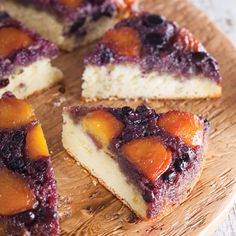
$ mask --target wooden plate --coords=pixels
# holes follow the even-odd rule
[[[220,63],[224,81],[223,86],[224,94],[221,99],[213,100],[178,101],[179,102],[168,101],[150,102],[149,105],[159,111],[165,111],[169,109],[178,109],[198,113],[202,113],[210,120],[212,127],[206,165],[201,178],[188,199],[171,214],[159,222],[143,222],[136,219],[129,209],[113,196],[93,179],[73,161],[64,150],[61,143],[62,118],[61,113],[63,105],[79,104],[80,96],[81,77],[83,70],[82,58],[91,49],[93,45],[88,46],[71,53],[61,55],[55,62],[65,73],[65,84],[66,92],[63,94],[59,92],[60,84],[40,94],[29,99],[35,108],[37,114],[43,125],[44,130],[52,156],[57,179],[60,198],[61,235],[164,235],[168,236],[175,235],[194,235],[201,234],[208,235],[217,227],[219,222],[225,215],[233,203],[236,181],[236,97],[235,93],[236,81],[236,50],[222,33],[198,10],[184,0],[150,0],[142,2],[145,9],[164,15],[179,22],[180,26],[185,26],[198,36],[205,46],[217,59]],[[125,105],[122,101],[113,102],[105,101],[99,104],[118,106]],[[128,105],[137,106],[138,102],[132,102]]]

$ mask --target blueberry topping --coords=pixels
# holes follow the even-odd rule
[[[53,211],[54,210],[48,207],[41,207],[37,213],[38,219],[46,223],[51,222],[52,220],[56,218],[56,213]]]
[[[149,202],[154,202],[155,200],[155,196],[153,192],[153,191],[146,190],[143,196],[143,197],[145,201],[151,203]]]
[[[26,224],[28,224],[32,223],[35,219],[36,217],[34,212],[30,211],[26,212],[25,212],[20,215],[19,218],[20,221]]]
[[[122,108],[122,114],[127,115],[132,112],[133,112],[133,109],[127,106],[126,106]]]
[[[204,62],[208,56],[206,52],[196,52],[192,54],[192,59],[194,63]]]
[[[9,79],[4,79],[0,80],[0,89],[6,87],[9,83]]]
[[[70,33],[74,33],[75,32],[83,26],[85,22],[85,18],[81,18],[74,24],[73,24],[70,30]]]
[[[172,170],[169,170],[165,172],[162,176],[163,182],[166,183],[173,183],[176,178],[176,172]]]
[[[190,161],[190,158],[188,154],[183,154],[183,156],[175,161],[174,165],[176,170],[180,173],[181,173],[186,169],[187,169],[188,166]]]
[[[6,166],[10,169],[14,171],[18,171],[22,170],[23,166],[24,168],[25,163],[23,159],[21,158],[23,157],[13,157],[11,156],[6,163]]]
[[[101,52],[100,59],[101,64],[106,64],[110,63],[113,58],[113,54],[111,50],[108,48],[103,48],[105,49]]]
[[[25,135],[24,131],[20,131],[20,130],[16,132],[13,136],[12,141],[18,143],[22,143],[25,139]]]
[[[162,35],[159,33],[152,32],[152,33],[147,34],[144,41],[145,43],[146,44],[147,44],[153,47],[162,48],[165,42],[163,35]]]
[[[143,25],[147,27],[153,27],[163,24],[164,21],[162,17],[158,15],[150,15],[146,17],[143,22]]]

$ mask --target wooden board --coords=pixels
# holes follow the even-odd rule
[[[142,2],[145,9],[157,12],[179,22],[181,26],[185,26],[198,36],[208,50],[219,60],[224,81],[223,86],[224,95],[221,99],[213,100],[178,101],[179,102],[167,101],[151,102],[147,104],[161,112],[170,109],[177,109],[199,113],[203,113],[210,121],[212,126],[206,164],[201,179],[191,194],[188,200],[179,207],[170,215],[159,222],[143,222],[136,219],[129,209],[113,196],[93,179],[73,161],[64,150],[61,143],[62,118],[61,113],[62,107],[66,105],[78,104],[80,99],[81,76],[83,71],[82,57],[91,49],[93,45],[88,46],[68,54],[63,54],[54,62],[66,73],[64,82],[66,90],[65,94],[58,92],[60,85],[54,87],[29,99],[35,108],[37,114],[42,123],[49,147],[52,153],[53,163],[55,169],[60,199],[61,235],[164,235],[168,236],[175,235],[208,235],[214,230],[233,204],[236,181],[236,99],[235,90],[236,82],[235,78],[236,72],[236,50],[222,33],[198,10],[184,0],[150,0]],[[121,101],[113,102],[109,101],[103,101],[98,104],[120,106],[125,103]],[[138,102],[130,102],[129,105],[137,106]]]

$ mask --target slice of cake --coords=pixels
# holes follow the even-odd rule
[[[138,9],[138,0],[58,0],[3,0],[3,8],[28,26],[54,42],[63,49],[67,50],[71,50],[76,47],[86,44],[100,37],[120,19],[129,16],[133,11]]]
[[[66,150],[88,171],[94,176],[109,190],[140,217],[145,219],[154,218],[160,219],[171,212],[173,209],[185,200],[198,180],[202,170],[204,160],[203,153],[208,134],[209,126],[208,122],[202,117],[187,112],[171,111],[166,113],[158,114],[153,110],[143,105],[134,110],[129,107],[118,108],[96,107],[91,108],[85,107],[69,107],[64,109],[64,121],[62,137],[63,144]]]
[[[62,74],[60,70],[51,66],[51,60],[57,56],[58,52],[58,48],[50,42],[42,38],[37,34],[26,28],[20,23],[14,19],[13,19],[6,13],[0,11],[0,96],[7,91],[11,91],[19,98],[24,98],[32,94],[37,91],[44,89],[52,85],[62,79]]]
[[[141,14],[122,21],[115,26],[114,29],[108,31],[104,36],[102,40],[88,56],[84,60],[86,67],[83,76],[82,95],[85,99],[89,100],[118,98],[123,99],[160,99],[211,98],[221,96],[221,77],[216,60],[209,55],[197,38],[186,29],[178,27],[176,23],[166,20],[164,17],[147,13],[141,13]]]
[[[50,235],[54,236],[58,235],[57,196],[53,170],[47,146],[40,123],[36,118],[31,106],[23,100],[18,100],[13,96],[6,94],[0,101],[0,235]]]

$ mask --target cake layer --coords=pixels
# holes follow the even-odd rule
[[[16,68],[15,72],[6,79],[9,80],[9,84],[6,86],[2,88],[0,88],[0,96],[2,96],[5,92],[10,91],[18,98],[25,98],[30,95],[34,93],[49,87],[50,86],[51,86],[62,79],[62,72],[58,69],[52,66],[50,60],[48,59],[42,59],[40,60],[35,62],[28,66],[21,68]]]
[[[111,156],[101,149],[99,150],[90,137],[83,130],[80,124],[75,124],[74,122],[67,113],[64,113],[63,118],[64,123],[63,128],[62,139],[63,145],[68,152],[70,154],[75,157],[76,161],[98,179],[101,184],[102,184],[129,207],[139,216],[143,218],[147,218],[147,203],[144,201],[140,191],[138,191],[137,187],[130,183],[126,177],[121,171],[119,165]]]
[[[146,99],[173,99],[198,98],[217,97],[221,96],[221,86],[214,81],[208,79],[201,75],[192,77],[188,79],[174,77],[166,73],[162,74],[155,72],[143,72],[139,65],[131,64],[125,63],[127,64],[107,65],[102,66],[90,65],[86,66],[82,79],[83,80],[82,89],[82,95],[86,100],[109,99],[135,99],[139,98]]]

